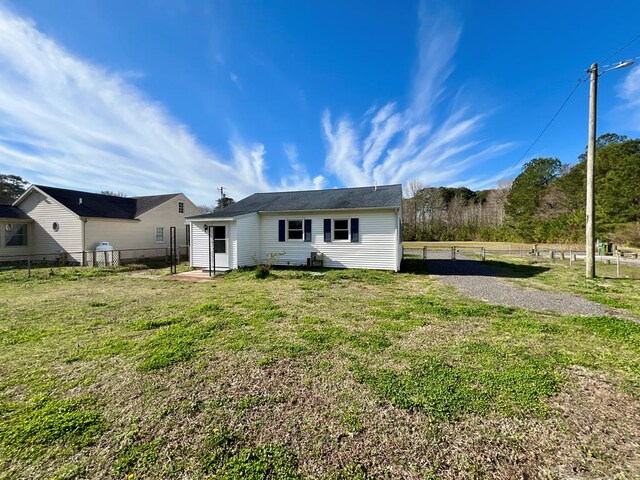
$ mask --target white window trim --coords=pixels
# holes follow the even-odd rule
[[[350,243],[351,241],[351,218],[333,218],[332,221],[332,241],[335,242],[339,242]],[[347,221],[347,229],[348,235],[347,239],[336,239],[335,236],[336,229],[335,226],[335,222],[337,221]],[[340,231],[345,231],[344,229],[340,229]]]
[[[286,222],[286,239],[287,241],[298,242],[304,242],[304,219],[300,219],[294,218],[292,219],[287,219]],[[290,238],[289,235],[290,227],[289,229],[289,222],[293,221],[300,221],[302,226],[300,232],[301,230],[302,235],[300,239],[294,238]],[[293,230],[297,231],[299,230],[295,229]]]
[[[163,226],[156,226],[154,229],[154,235],[155,243],[158,244],[162,244],[166,243],[165,238],[165,231],[164,233],[165,227]],[[162,240],[160,241],[158,241],[158,229],[161,228],[162,228],[163,233],[162,236]]]

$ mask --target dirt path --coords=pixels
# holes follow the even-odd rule
[[[462,294],[494,304],[511,307],[516,307],[539,311],[547,311],[560,313],[564,315],[607,316],[615,316],[638,321],[639,319],[626,312],[603,305],[569,293],[544,291],[528,288],[521,288],[504,281],[503,278],[517,277],[517,273],[494,267],[480,261],[463,259],[453,261],[449,259],[436,259],[428,260],[428,266],[429,272],[442,282],[453,286]]]

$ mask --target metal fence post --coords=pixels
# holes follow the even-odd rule
[[[485,261],[485,247],[483,246],[481,251],[481,255],[482,261]]]
[[[423,246],[422,257],[423,255],[423,260],[427,260],[427,246]]]
[[[573,256],[571,248],[569,251],[569,265],[570,267],[572,266]]]
[[[28,278],[31,278],[31,259],[29,258],[27,259],[28,273]]]
[[[620,254],[618,250],[616,257],[616,271],[618,279],[621,276],[620,271]]]

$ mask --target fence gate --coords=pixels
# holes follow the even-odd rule
[[[176,226],[171,226],[170,229],[170,260],[171,274],[177,274],[178,253],[177,248],[177,243]]]

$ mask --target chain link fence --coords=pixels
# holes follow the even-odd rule
[[[129,264],[152,264],[159,267],[169,266],[171,252],[169,248],[162,247],[158,248],[112,250],[110,251],[93,251],[71,252],[61,251],[53,253],[5,256],[0,256],[0,270],[23,268],[29,269],[43,267],[59,267],[70,266],[96,268],[105,267],[117,267]],[[189,260],[189,246],[179,246],[176,253],[178,263]]]

